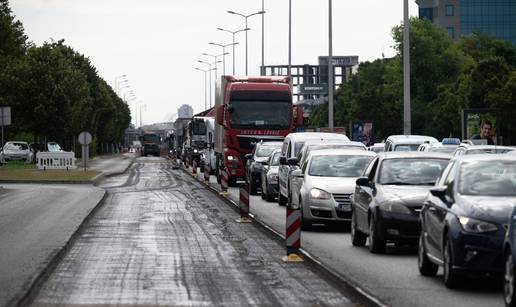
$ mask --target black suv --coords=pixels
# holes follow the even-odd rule
[[[267,142],[261,141],[254,146],[253,152],[245,156],[247,160],[246,165],[246,180],[249,184],[250,194],[253,195],[257,195],[258,188],[261,187],[261,175],[262,169],[264,164],[267,164],[268,159],[274,151],[281,148],[283,144],[282,142]]]

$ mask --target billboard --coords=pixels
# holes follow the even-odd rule
[[[500,111],[497,109],[462,109],[462,139],[470,140],[476,144],[499,144],[500,135],[499,134],[499,129],[501,124],[500,115]],[[481,125],[484,123],[488,125],[483,130]]]
[[[352,141],[356,141],[361,142],[365,145],[368,146],[374,145],[373,134],[373,123],[369,121],[363,121],[359,122],[356,122],[352,123],[351,128],[351,137]]]

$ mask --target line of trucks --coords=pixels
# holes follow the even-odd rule
[[[171,143],[171,151],[173,155],[190,164],[196,163],[202,170],[207,166],[220,183],[223,168],[227,171],[229,179],[229,185],[235,185],[237,180],[245,178],[246,154],[251,153],[255,144],[261,141],[282,141],[285,136],[301,127],[303,123],[302,111],[300,107],[294,107],[289,77],[247,77],[239,78],[232,76],[222,76],[216,87],[214,107],[190,118],[181,118],[176,120],[175,124],[174,139]]]

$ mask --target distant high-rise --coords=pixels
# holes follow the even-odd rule
[[[419,17],[429,19],[435,24],[441,27],[447,31],[451,38],[455,40],[474,32],[480,32],[488,34],[499,39],[506,40],[516,44],[516,0],[415,0],[419,7]]]
[[[178,118],[189,118],[193,117],[193,109],[190,105],[184,104],[180,106],[177,113],[178,114]]]

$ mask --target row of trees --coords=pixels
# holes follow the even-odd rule
[[[131,122],[129,106],[118,97],[109,85],[100,77],[88,58],[69,47],[62,41],[45,43],[41,46],[36,46],[29,41],[20,22],[15,20],[7,0],[0,0],[0,106],[10,106],[12,114],[12,125],[6,129],[8,139],[36,141],[50,140],[59,142],[69,148],[81,131],[89,131],[94,137],[96,144],[121,142],[125,130]]]
[[[516,142],[516,123],[512,120],[516,114],[516,47],[509,42],[497,40],[483,34],[476,34],[463,38],[457,42],[452,41],[446,32],[435,26],[430,21],[413,18],[411,22],[410,45],[411,57],[412,127],[412,134],[434,135],[439,138],[452,136],[461,137],[461,110],[465,108],[495,108],[500,110],[502,115],[501,134],[504,138],[504,143],[511,144]],[[402,56],[403,28],[399,26],[392,30],[397,55],[393,58],[361,63],[356,74],[352,76],[350,81],[339,88],[335,94],[335,125],[348,126],[350,122],[369,120],[373,122],[375,140],[379,141],[393,134],[403,134],[403,60]],[[327,106],[323,105],[315,109],[310,119],[311,126],[327,126]]]

